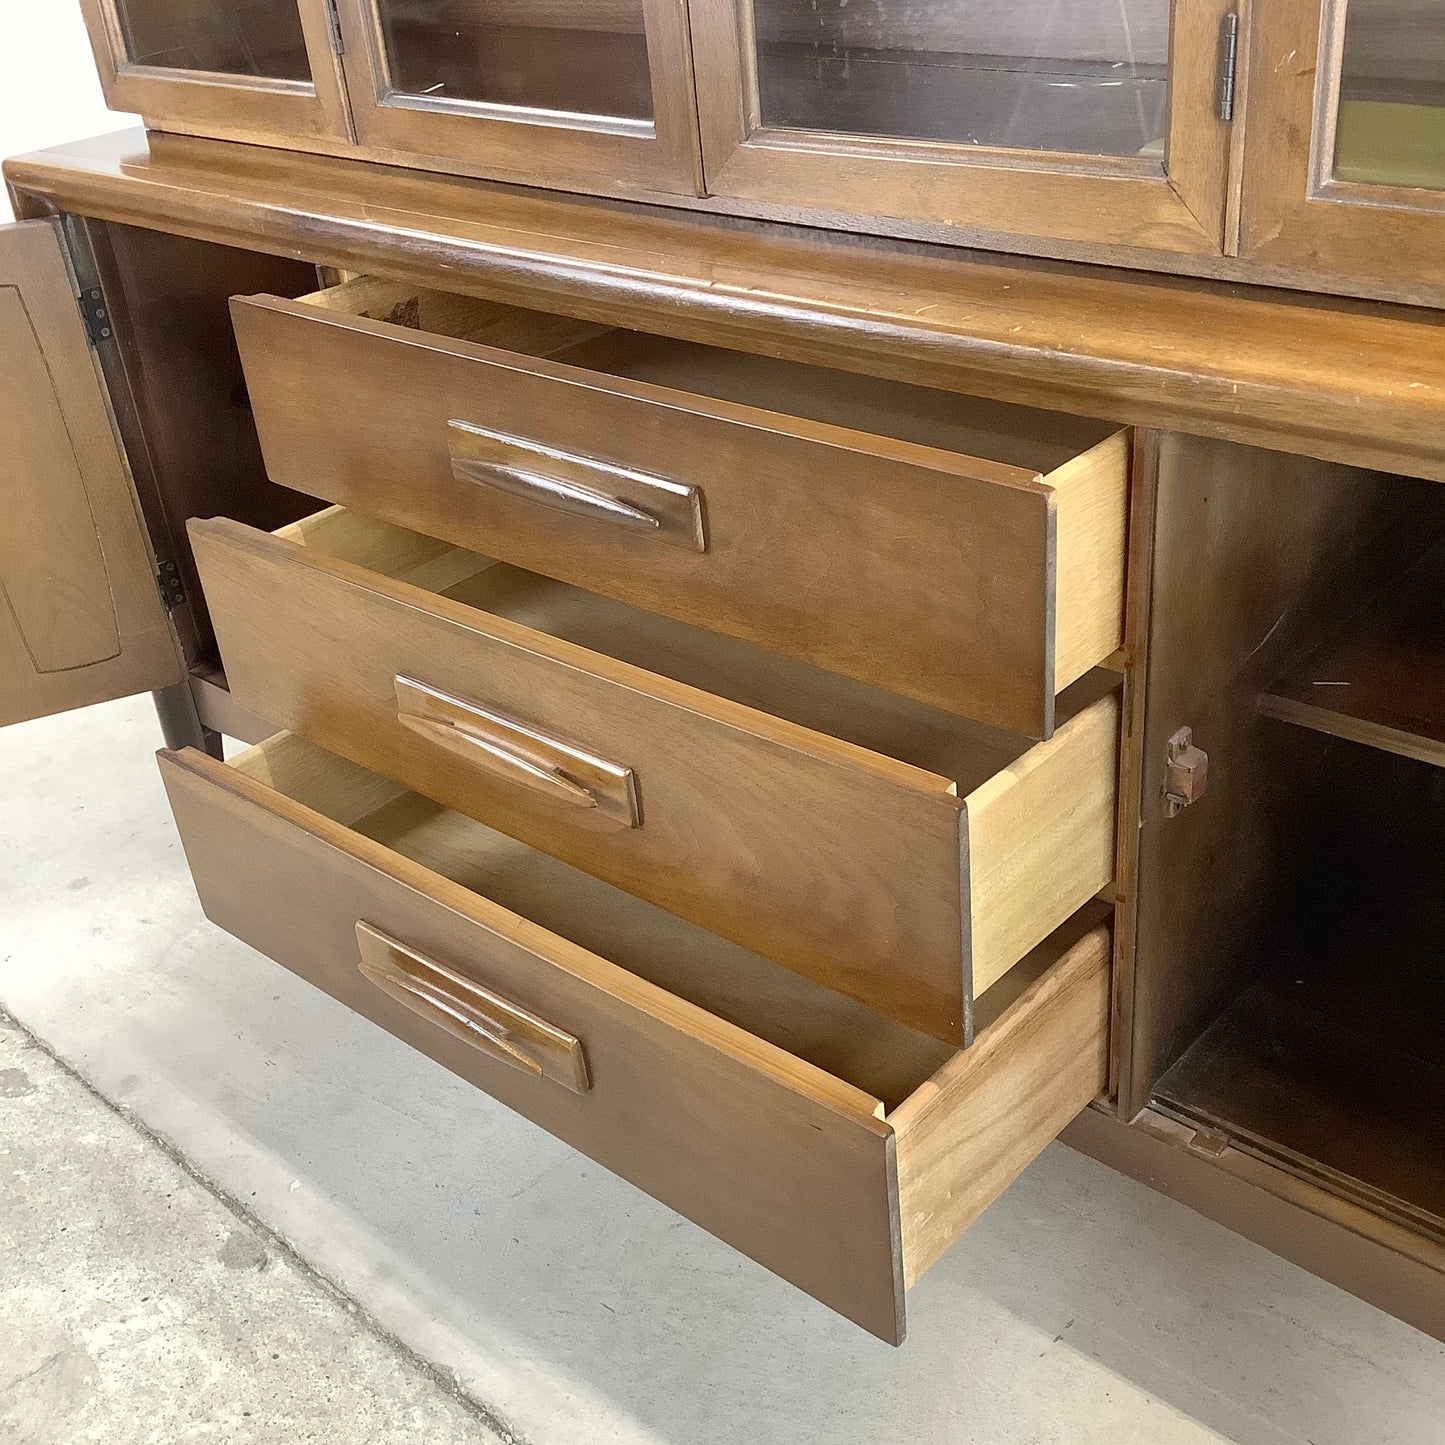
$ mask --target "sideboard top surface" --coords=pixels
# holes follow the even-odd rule
[[[1445,481],[1445,316],[1402,307],[817,231],[535,191],[348,160],[133,130],[11,159],[4,171],[25,215],[64,211],[585,317],[612,324],[1130,424],[1176,430]]]

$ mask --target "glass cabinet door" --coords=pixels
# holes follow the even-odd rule
[[[878,0],[754,0],[751,26],[762,127],[1097,156],[1163,155],[1168,111],[1170,0],[1107,0],[1103,3],[1002,3],[998,0],[938,0],[915,7]]]
[[[1445,5],[1439,0],[1351,0],[1344,9],[1339,48],[1339,83],[1336,107],[1332,174],[1336,180],[1382,186],[1445,190]]]
[[[724,194],[824,210],[887,215],[981,231],[1214,253],[1221,250],[1228,125],[1218,115],[1215,92],[1222,28],[1231,5],[1195,0],[692,0],[693,26],[703,108],[704,151],[709,188]]]
[[[588,189],[646,189],[696,191],[698,175],[695,111],[684,11],[680,0],[342,0],[341,13],[347,68],[358,138],[366,146],[440,158],[481,174]]]
[[[327,0],[81,0],[109,104],[116,109],[135,111],[156,128],[248,139],[347,139],[350,132]]]
[[[1258,32],[1253,39],[1240,250],[1249,259],[1293,268],[1377,280],[1383,294],[1445,299],[1445,0],[1284,0],[1275,6],[1256,6]]]
[[[135,66],[310,83],[312,76],[296,0],[257,0],[232,6],[179,4],[172,0],[115,0],[127,61]]]

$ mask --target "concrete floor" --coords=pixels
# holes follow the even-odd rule
[[[245,1439],[251,1445],[291,1445],[298,1441],[347,1440],[383,1445],[497,1440],[467,1403],[446,1392],[268,1239],[9,1022],[0,1017],[0,1347],[0,1438],[10,1445]]]
[[[466,1438],[487,1440],[487,1423],[531,1445],[762,1440],[835,1445],[907,1439],[920,1445],[1200,1445],[1438,1445],[1445,1436],[1445,1348],[1163,1198],[1055,1145],[910,1296],[910,1340],[900,1352],[880,1345],[210,926],[200,916],[150,755],[159,740],[145,699],[7,730],[0,748],[0,1003],[101,1094],[162,1140],[222,1201],[185,1182],[187,1223],[153,1206],[169,1158],[141,1135],[92,1149],[81,1120],[60,1126],[26,1094],[0,1100],[0,1145],[27,1161],[24,1189],[0,1173],[0,1235],[33,1242],[0,1258],[0,1322],[21,1324],[0,1337],[0,1385],[70,1348],[46,1342],[76,1325],[25,1304],[62,1270],[124,1321],[124,1296],[145,1273],[155,1309],[145,1360],[103,1347],[49,1385],[85,1404],[86,1424],[45,1440],[256,1439],[286,1419],[290,1387],[257,1373],[256,1328],[285,1337],[287,1367],[333,1374],[334,1397],[305,1418],[318,1440],[455,1439],[457,1403],[364,1327],[350,1341],[329,1297],[286,1260],[288,1250],[474,1403]],[[254,1275],[216,1265],[237,1223],[226,1197],[255,1222],[234,1252],[275,1261]],[[89,1171],[102,1216],[130,1218],[133,1228],[57,1233],[86,1201]],[[163,1402],[205,1427],[127,1436]],[[270,1291],[230,1334],[235,1289]],[[256,1400],[259,1416],[233,1418],[239,1400]]]

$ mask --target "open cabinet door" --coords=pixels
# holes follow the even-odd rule
[[[161,598],[139,508],[90,347],[58,226],[47,220],[0,227],[0,726],[178,683],[183,676],[179,651]]]

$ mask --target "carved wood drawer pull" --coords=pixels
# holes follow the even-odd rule
[[[399,722],[411,730],[444,747],[468,763],[504,780],[526,788],[564,808],[591,815],[594,825],[614,830],[641,827],[637,784],[633,770],[599,758],[531,726],[400,675],[395,680]]]
[[[591,1085],[580,1040],[361,921],[356,924],[361,973],[374,985],[410,1011],[487,1056],[533,1076],[548,1079],[576,1093],[587,1093]]]
[[[556,449],[453,419],[447,426],[453,474],[460,480],[481,485],[575,516],[604,521],[624,529],[656,535],[660,540],[697,552],[706,552],[706,536],[701,489]]]

